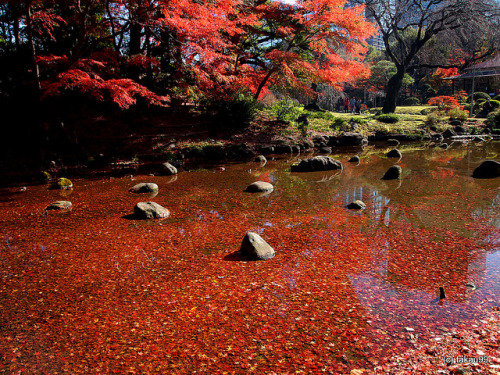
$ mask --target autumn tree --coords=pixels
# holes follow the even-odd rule
[[[61,2],[50,0],[5,1],[1,2],[0,14],[5,37],[21,48],[25,46],[30,50],[32,81],[44,98],[71,92],[82,93],[96,100],[111,100],[125,109],[135,102],[135,98],[142,97],[154,102],[162,100],[151,89],[162,95],[188,92],[194,90],[201,94],[219,97],[234,90],[250,90],[256,99],[270,85],[291,87],[312,94],[319,83],[326,83],[335,87],[367,72],[360,60],[365,50],[364,41],[374,30],[363,18],[363,7],[345,8],[345,0],[297,1],[292,5],[276,1],[250,0],[222,0],[202,1],[180,0],[80,0]]]
[[[251,89],[255,98],[259,97],[265,88],[271,85],[293,88],[314,95],[314,88],[321,83],[326,83],[339,89],[340,84],[351,80],[358,75],[367,75],[367,70],[360,61],[362,54],[366,51],[364,41],[373,33],[373,27],[363,19],[364,7],[344,9],[344,0],[322,0],[320,1],[296,1],[293,5],[280,2],[256,1],[246,1],[240,13],[255,17],[255,21],[241,25],[245,33],[235,35],[234,39],[239,47],[236,52],[234,68],[235,73],[240,74],[245,85]]]
[[[395,111],[397,101],[405,73],[409,70],[418,54],[433,37],[442,35],[446,32],[463,29],[473,22],[489,22],[498,16],[498,4],[492,0],[354,0],[353,3],[364,3],[369,14],[376,22],[383,39],[387,56],[396,66],[396,73],[390,78],[386,87],[386,98],[383,109],[383,113],[391,113]]]

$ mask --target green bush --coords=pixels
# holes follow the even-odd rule
[[[330,121],[334,121],[336,117],[335,116],[332,112],[327,111],[321,112],[323,111],[311,111],[305,110],[303,111],[308,117],[312,118],[316,118]]]
[[[491,99],[490,95],[488,93],[482,92],[474,92],[474,101],[478,101],[480,99],[485,99],[483,100]],[[469,95],[467,101],[468,102],[470,103],[472,100],[472,95]]]
[[[213,120],[213,126],[218,130],[238,130],[246,128],[254,118],[257,110],[257,102],[249,95],[240,93],[235,95],[229,100],[217,100],[211,103],[211,107],[215,113]]]
[[[335,118],[332,124],[331,126],[330,124],[330,128],[334,129],[338,131],[339,130],[345,129],[348,125],[348,123],[346,119],[342,118]]]
[[[493,109],[499,109],[500,107],[500,100],[497,100],[493,99],[495,100],[490,100],[490,104]]]
[[[500,127],[500,110],[496,110],[496,111],[491,112],[487,117],[486,123],[490,128],[495,129],[499,129]]]
[[[498,96],[497,94],[494,98],[493,96],[493,100],[500,101],[500,94]]]
[[[382,114],[380,115],[375,117],[375,119],[381,122],[386,123],[395,123],[399,121],[400,119],[398,118],[400,117],[395,114]]]
[[[450,120],[455,120],[466,121],[468,118],[469,114],[467,111],[461,110],[458,108],[455,108],[448,110],[447,115],[449,116]]]
[[[349,123],[364,124],[368,122],[369,121],[365,119],[360,117],[352,117],[349,119]]]
[[[288,122],[297,120],[297,119],[302,112],[304,108],[295,104],[293,100],[289,98],[286,98],[270,107],[271,111],[276,117],[278,121]]]
[[[414,97],[408,97],[403,101],[403,105],[406,106],[417,106],[421,104],[420,100],[418,98]]]
[[[428,127],[436,126],[440,124],[444,120],[444,116],[442,112],[443,111],[435,111],[430,113],[429,113],[426,118],[425,123]]]

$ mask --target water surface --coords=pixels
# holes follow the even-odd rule
[[[400,161],[383,157],[385,149],[368,148],[359,151],[361,163],[347,163],[354,150],[332,156],[344,162],[343,172],[289,173],[289,167],[298,155],[266,163],[225,164],[223,168],[193,169],[172,177],[144,176],[73,180],[75,187],[71,193],[51,190],[45,185],[29,186],[25,193],[3,192],[0,197],[0,355],[4,373],[212,373],[319,372],[342,373],[354,368],[371,368],[385,359],[427,339],[431,333],[446,332],[461,324],[474,324],[497,305],[500,288],[499,180],[476,180],[470,177],[474,168],[487,158],[498,159],[499,141],[486,144],[454,144],[449,150],[414,146],[402,149],[403,157]],[[247,230],[257,232],[276,249],[276,258],[261,262],[245,262],[235,255]],[[165,220],[141,221],[130,218],[135,203],[150,199],[168,208],[172,214]],[[128,189],[138,182],[156,182],[160,188],[158,196],[151,198],[129,194]],[[242,192],[247,185],[259,179],[274,183],[275,191],[264,197]],[[73,211],[45,213],[44,208],[54,200],[71,199]],[[396,163],[403,167],[403,179],[395,181],[380,180],[387,168]],[[349,211],[344,206],[357,198],[368,205],[364,211]],[[445,287],[447,299],[439,301],[439,286]]]

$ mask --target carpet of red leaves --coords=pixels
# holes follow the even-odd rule
[[[474,181],[470,176],[466,149],[448,150],[450,160],[432,163],[438,151],[406,153],[400,163],[406,173],[401,181],[386,182],[379,180],[391,162],[375,154],[366,154],[359,166],[345,164],[343,173],[290,174],[287,160],[269,162],[265,167],[251,163],[185,172],[173,177],[143,176],[108,179],[75,179],[73,192],[53,191],[42,185],[28,186],[25,192],[3,191],[0,197],[0,374],[247,374],[460,374],[464,373],[495,374],[499,372],[499,276],[498,182]],[[243,261],[236,253],[246,231],[257,231],[277,250],[276,258],[260,262]],[[143,221],[131,217],[135,203],[150,199],[168,208],[173,215],[165,220]],[[249,183],[261,179],[274,183],[275,191],[265,197],[242,192]],[[127,192],[133,184],[150,181],[159,184],[160,191],[154,199]],[[44,213],[46,205],[63,198],[73,201],[73,211]],[[345,204],[354,199],[362,199],[368,206],[362,213],[345,210]],[[457,362],[462,358],[476,358],[478,363],[446,363],[448,357]],[[439,286],[445,286],[447,299],[439,301]],[[344,162],[349,155],[339,155]]]

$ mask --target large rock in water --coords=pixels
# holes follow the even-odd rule
[[[262,163],[267,163],[267,160],[264,155],[260,155],[256,157],[255,162]]]
[[[178,169],[168,162],[162,164],[161,173],[163,175],[169,176],[170,175],[174,175],[178,173]]]
[[[149,193],[158,192],[158,185],[154,183],[140,183],[136,185],[129,189],[129,192],[136,193]]]
[[[272,184],[267,182],[261,181],[257,181],[253,183],[247,186],[247,187],[244,192],[258,193],[271,192],[274,188]]]
[[[148,219],[165,218],[169,216],[170,214],[169,210],[154,202],[138,202],[134,208],[134,212],[137,217],[143,219]]]
[[[52,189],[62,189],[64,190],[73,188],[73,184],[72,181],[66,178],[60,178],[52,184]]]
[[[343,169],[342,163],[330,157],[326,156],[317,156],[310,159],[303,160],[299,163],[291,166],[291,172],[312,172],[317,171],[336,170]]]
[[[402,173],[402,169],[400,166],[396,165],[395,166],[391,166],[386,172],[382,179],[385,180],[389,180],[398,179],[400,178]]]
[[[393,149],[387,153],[386,156],[386,157],[391,158],[402,158],[402,156],[401,152],[397,149]]]
[[[346,208],[350,209],[354,209],[358,210],[367,208],[366,207],[366,204],[360,200],[356,200],[350,203],[350,204],[346,206]]]
[[[484,178],[482,179],[491,178],[495,178],[500,176],[500,163],[492,160],[486,160],[473,171],[472,177],[477,178]]]
[[[272,258],[275,256],[275,252],[273,248],[264,240],[263,240],[261,236],[256,233],[252,232],[248,232],[245,236],[242,242],[241,246],[240,251],[244,256],[254,260],[264,260]]]

